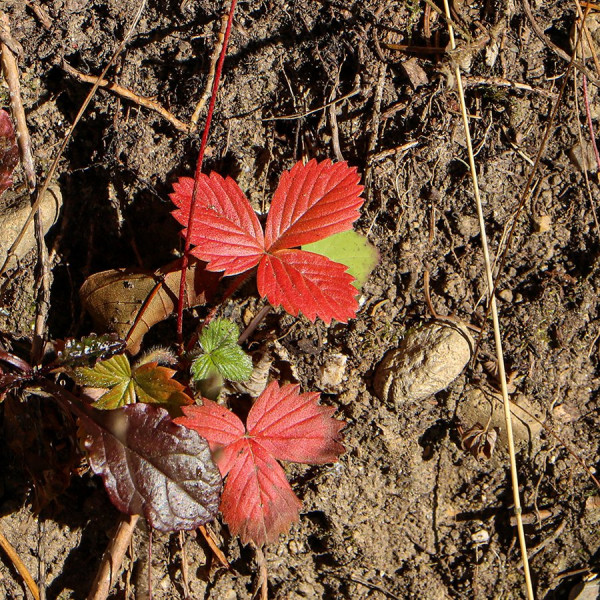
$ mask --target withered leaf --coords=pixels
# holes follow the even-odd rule
[[[87,278],[80,290],[80,296],[83,304],[93,318],[97,328],[114,332],[120,337],[127,340],[127,348],[134,356],[139,350],[144,336],[152,326],[173,314],[176,308],[181,274],[179,259],[155,272],[139,269],[115,269],[97,273]],[[186,275],[185,297],[184,308],[201,305],[211,298],[216,289],[220,276],[205,270],[205,264],[191,258]]]
[[[102,477],[110,499],[119,510],[128,514],[143,514],[152,527],[164,532],[194,529],[214,519],[218,510],[221,488],[221,475],[212,461],[208,443],[196,432],[174,423],[165,409],[151,405],[138,403],[110,411],[87,410],[88,416],[81,416],[86,435],[84,443],[88,452],[92,470]]]

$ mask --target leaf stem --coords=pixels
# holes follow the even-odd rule
[[[217,66],[213,83],[211,97],[207,114],[206,121],[196,166],[195,179],[189,216],[188,221],[184,252],[182,259],[181,277],[178,302],[177,323],[177,333],[179,346],[183,351],[183,337],[182,328],[185,282],[189,254],[191,243],[191,239],[192,225],[195,212],[200,185],[200,175],[202,171],[202,166],[213,114],[224,61],[227,49],[236,4],[237,0],[231,0],[231,4],[224,36],[223,43]]]

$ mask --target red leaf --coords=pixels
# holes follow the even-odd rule
[[[220,508],[232,532],[241,536],[243,542],[253,541],[258,544],[275,541],[280,533],[284,532],[297,517],[301,504],[286,480],[284,472],[275,459],[317,464],[336,461],[345,448],[339,443],[340,431],[346,423],[331,418],[334,409],[317,405],[319,393],[299,394],[299,385],[287,385],[280,388],[277,382],[272,382],[249,411],[246,429],[236,415],[209,400],[203,400],[203,406],[182,407],[185,416],[174,421],[195,430],[209,442],[223,477],[227,476]]]
[[[226,275],[234,275],[247,271],[256,265],[264,251],[264,242],[262,229],[257,217],[245,196],[237,184],[229,177],[225,179],[213,171],[209,176],[200,173],[199,204],[194,214],[191,241],[196,247],[192,253],[209,264],[207,268],[212,271],[224,271]],[[171,214],[187,228],[194,182],[191,178],[182,178],[174,186],[174,193],[170,195],[171,199],[179,208]],[[183,229],[184,237],[188,229]]]
[[[280,250],[271,255],[265,255],[259,264],[257,276],[257,285],[260,295],[267,298],[273,306],[281,305],[290,314],[296,316],[301,312],[312,322],[318,316],[328,325],[333,317],[341,322],[346,322],[355,316],[358,306],[356,298],[358,291],[352,284],[354,278],[346,272],[347,266],[332,261],[323,256],[301,250]]]
[[[358,210],[362,202],[358,171],[344,163],[333,163],[328,160],[318,163],[314,159],[307,164],[297,163],[290,171],[283,174],[273,199],[264,236],[257,218],[244,194],[231,178],[224,179],[215,173],[200,176],[199,205],[194,213],[191,240],[194,245],[192,254],[207,264],[210,271],[224,271],[226,275],[240,274],[259,265],[258,292],[276,306],[281,305],[293,315],[303,314],[313,322],[318,315],[328,324],[333,318],[344,322],[355,316],[358,305],[355,298],[357,291],[350,283],[354,278],[344,273],[348,268],[312,253],[291,249],[348,229],[359,216]],[[175,185],[171,198],[178,207],[172,215],[187,228],[193,189],[193,179],[182,178]]]
[[[19,157],[14,128],[9,114],[4,110],[0,108],[0,194],[12,186],[12,174],[14,169],[18,163]]]
[[[269,252],[280,249],[297,247],[321,240],[333,234],[350,229],[359,216],[358,210],[364,201],[360,196],[364,187],[357,184],[360,178],[355,167],[351,168],[344,162],[333,164],[329,159],[319,163],[313,159],[305,165],[299,162],[288,172],[283,173],[272,201],[265,229],[265,244]]]
[[[286,385],[280,388],[277,382],[273,382],[264,391],[253,406],[247,418],[247,427],[251,436],[256,440],[277,459],[310,464],[322,464],[336,461],[338,456],[344,452],[344,446],[339,442],[341,429],[345,426],[344,422],[331,418],[336,409],[331,407],[317,405],[320,393],[299,393],[300,385]]]

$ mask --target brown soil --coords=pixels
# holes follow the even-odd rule
[[[265,551],[271,598],[295,600],[303,598],[520,598],[525,596],[516,533],[510,522],[512,502],[506,448],[499,443],[491,460],[479,461],[462,449],[454,418],[459,404],[475,388],[491,389],[482,365],[495,352],[489,327],[477,362],[446,390],[428,400],[398,408],[379,400],[372,391],[373,372],[384,354],[408,332],[431,318],[425,302],[423,274],[429,270],[435,310],[475,325],[483,324],[486,288],[480,239],[452,65],[455,59],[463,66],[488,236],[494,253],[514,214],[567,67],[565,60],[537,37],[519,1],[454,2],[456,23],[473,39],[451,58],[444,51],[410,54],[385,47],[385,42],[445,48],[449,42],[444,20],[430,12],[431,38],[425,38],[425,2],[263,1],[239,4],[204,168],[234,176],[257,208],[268,202],[282,171],[303,158],[335,158],[331,121],[323,107],[330,99],[358,92],[337,104],[340,153],[364,174],[366,200],[358,226],[380,250],[382,260],[363,290],[361,312],[348,326],[299,323],[277,310],[259,329],[281,336],[304,391],[315,389],[319,368],[333,352],[348,355],[347,377],[338,393],[322,396],[346,422],[346,452],[337,465],[319,467],[289,466],[289,477],[304,506],[298,523]],[[589,508],[598,491],[569,449],[595,470],[600,462],[598,417],[599,235],[591,204],[599,199],[596,169],[590,169],[591,196],[570,151],[579,141],[579,127],[587,140],[580,74],[576,94],[570,80],[536,178],[535,192],[519,219],[499,284],[498,299],[505,353],[517,389],[561,440],[544,430],[519,447],[518,461],[528,546],[537,549],[531,564],[537,598],[566,598],[571,588],[599,564],[600,512]],[[58,181],[65,201],[62,218],[46,239],[55,252],[49,326],[52,339],[91,332],[91,320],[82,314],[77,290],[88,275],[106,268],[143,265],[152,269],[172,260],[180,242],[167,195],[176,176],[192,174],[199,136],[182,134],[157,114],[100,90],[79,125],[60,164]],[[139,3],[135,0],[6,0],[13,34],[25,48],[20,63],[23,93],[39,171],[45,172],[90,86],[64,74],[63,61],[89,75],[99,74],[127,29]],[[98,480],[88,474],[73,477],[72,485],[35,518],[29,479],[7,431],[0,442],[0,527],[35,577],[42,571],[48,598],[85,598],[118,517]],[[189,120],[203,89],[224,6],[207,0],[150,0],[134,36],[107,78],[139,94],[153,98],[184,121]],[[184,535],[190,597],[224,600],[251,598],[258,571],[255,554],[216,523],[214,529],[233,570],[210,568],[211,552],[195,535]],[[151,566],[147,561],[148,532],[140,526],[114,598],[146,598],[149,567],[154,599],[184,598],[180,536],[154,533]],[[31,334],[36,260],[30,256],[2,284],[0,326],[10,340]],[[551,42],[570,54],[569,33],[575,18],[574,2],[531,2],[536,20]],[[0,598],[25,598],[24,586],[5,554],[0,555]],[[231,303],[231,314],[241,319],[255,290],[250,282]],[[66,420],[47,400],[29,412],[41,422]],[[152,332],[147,343],[168,343],[174,338],[172,319]],[[35,449],[50,463],[48,478],[56,478],[56,443]],[[600,116],[598,88],[588,84],[592,116]],[[43,5],[51,24],[46,30],[32,8]],[[523,89],[498,85],[506,80],[531,87]]]

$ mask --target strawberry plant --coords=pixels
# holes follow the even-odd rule
[[[39,389],[80,421],[80,436],[93,472],[101,476],[112,503],[125,514],[143,514],[151,526],[163,531],[194,529],[214,519],[219,508],[232,534],[259,546],[275,541],[298,517],[301,504],[278,461],[319,464],[336,461],[344,451],[341,435],[345,422],[333,418],[334,408],[318,405],[319,393],[300,392],[300,386],[271,381],[251,407],[244,423],[233,411],[216,402],[224,381],[244,381],[253,375],[252,359],[241,349],[237,324],[222,318],[212,318],[225,302],[213,303],[221,276],[239,276],[225,297],[250,275],[255,274],[258,295],[293,316],[345,323],[357,315],[359,289],[377,260],[377,253],[364,238],[351,230],[363,203],[359,172],[344,162],[299,162],[282,174],[263,224],[237,183],[214,172],[207,175],[200,171],[235,3],[233,1],[194,178],[181,177],[169,197],[177,208],[171,213],[182,226],[186,244],[182,259],[157,270],[117,269],[91,275],[80,289],[82,302],[91,313],[97,326],[115,334],[56,342],[54,353],[35,366],[0,348],[0,401]],[[178,305],[179,355],[160,347],[134,360],[150,327],[172,315]],[[183,347],[182,310],[204,305],[212,309],[185,353]],[[9,185],[15,156],[9,121],[0,113],[0,133],[4,138],[0,192]],[[73,382],[59,385],[53,379],[67,374]],[[196,405],[193,390],[201,390]]]

